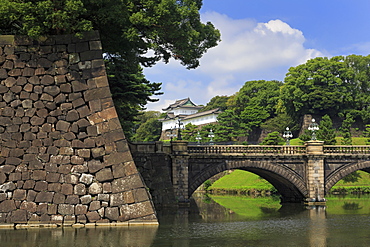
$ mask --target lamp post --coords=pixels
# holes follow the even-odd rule
[[[211,129],[208,135],[208,136],[210,139],[209,145],[213,145],[214,144],[213,141],[214,136],[215,136],[212,130],[213,129]]]
[[[182,123],[180,118],[177,119],[178,123],[177,122],[178,126],[178,131],[177,140],[182,140],[181,131],[181,126],[184,124]]]
[[[173,137],[177,136],[173,133],[174,131],[173,127],[171,127],[170,132],[170,133],[166,135],[170,138],[171,142],[173,139]]]
[[[317,140],[316,137],[316,131],[319,130],[318,124],[315,121],[315,119],[312,119],[312,123],[309,124],[308,130],[312,131],[312,140]]]
[[[202,141],[202,138],[199,132],[199,130],[195,139],[196,139],[198,144],[199,146],[201,139]]]
[[[290,145],[290,140],[293,136],[291,131],[290,131],[289,127],[286,127],[286,129],[283,134],[283,138],[286,138],[286,145]]]

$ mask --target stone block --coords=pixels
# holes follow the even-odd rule
[[[45,180],[46,178],[46,171],[44,170],[34,170],[32,173],[31,177],[32,179],[37,181],[41,180]]]
[[[13,200],[5,200],[0,203],[0,213],[6,213],[16,210],[16,208],[15,201]]]
[[[109,181],[113,179],[113,175],[111,170],[110,168],[106,168],[104,169],[103,169],[96,173],[96,179],[100,182],[102,182]]]
[[[75,214],[78,215],[82,215],[87,213],[88,207],[87,205],[79,204],[78,203],[75,207]]]
[[[126,177],[113,180],[112,185],[112,193],[116,193],[130,190],[136,188],[144,187],[141,179],[139,175],[137,174],[129,176]]]
[[[87,221],[92,223],[97,221],[101,219],[100,214],[99,216],[98,212],[94,211],[93,212],[89,212],[86,214],[87,220]]]
[[[27,211],[25,210],[20,209],[18,210],[12,211],[10,218],[10,222],[15,223],[27,223]]]
[[[25,210],[29,212],[34,213],[37,211],[37,204],[35,202],[23,201],[20,206],[20,209]]]
[[[3,193],[10,191],[14,191],[16,189],[16,185],[12,182],[7,182],[7,183],[0,185],[0,192],[5,192]]]
[[[93,201],[90,203],[89,210],[90,211],[96,211],[101,208],[101,202],[99,201]]]
[[[112,207],[119,206],[125,204],[124,198],[124,194],[122,193],[114,193],[116,194],[111,194],[110,197],[110,206]]]
[[[70,123],[66,121],[62,120],[59,120],[56,125],[56,130],[58,130],[62,131],[67,132],[70,126]]]
[[[86,193],[86,186],[83,184],[78,184],[74,186],[74,194],[79,195],[85,195]]]
[[[62,224],[64,219],[63,215],[51,215],[50,218],[50,223],[60,225]]]
[[[35,202],[39,202],[50,203],[53,201],[54,192],[50,192],[42,191],[38,193],[35,199]]]
[[[53,183],[58,182],[60,178],[60,174],[58,173],[47,173],[46,177],[46,181],[49,182]]]
[[[90,173],[95,173],[103,168],[104,168],[104,164],[102,163],[98,160],[92,160],[88,162],[88,168]]]
[[[119,208],[117,207],[107,207],[105,210],[105,217],[111,220],[112,221],[117,221],[119,216]]]
[[[27,196],[26,200],[29,201],[34,201],[36,197],[37,193],[36,191],[32,190],[28,190]]]
[[[55,193],[54,195],[53,202],[55,204],[63,204],[65,203],[65,199],[67,197],[63,194],[59,193]]]
[[[65,201],[66,204],[70,204],[75,205],[79,203],[80,203],[78,195],[68,195]]]
[[[92,200],[92,196],[90,195],[83,195],[85,196],[81,196],[80,199],[81,203],[85,205],[90,203]]]
[[[65,195],[69,195],[73,194],[73,186],[70,184],[62,184],[61,187],[61,193]]]
[[[75,212],[75,207],[74,205],[66,204],[59,204],[58,207],[58,213],[62,215],[73,215]]]
[[[102,184],[94,182],[89,186],[88,192],[90,193],[88,194],[95,195],[102,193]]]
[[[26,199],[26,190],[20,189],[16,189],[15,191],[14,189],[13,195],[13,199],[15,200],[22,201]]]
[[[90,174],[82,174],[80,177],[79,181],[84,184],[86,185],[90,185],[93,181],[94,176]]]
[[[33,189],[35,185],[35,181],[33,180],[26,180],[24,184],[23,185],[23,189],[29,190],[27,189]]]
[[[109,183],[103,183],[103,193],[111,193],[112,192],[112,188],[111,183],[107,182]]]
[[[59,207],[55,204],[49,204],[48,207],[47,212],[49,215],[53,215],[57,214],[57,207]]]

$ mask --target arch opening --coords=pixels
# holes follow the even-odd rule
[[[302,202],[305,198],[307,194],[307,190],[304,182],[302,178],[292,170],[280,164],[275,164],[272,166],[266,162],[257,162],[248,160],[250,161],[225,162],[221,164],[209,166],[201,172],[193,177],[189,177],[189,198],[200,185],[213,176],[223,171],[237,169],[244,170],[255,174],[263,178],[274,186],[281,196],[281,203],[294,202]],[[271,169],[267,168],[271,167]]]

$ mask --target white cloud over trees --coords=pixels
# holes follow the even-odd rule
[[[211,21],[220,31],[222,40],[218,46],[209,50],[200,61],[200,67],[194,71],[188,71],[177,62],[173,61],[166,65],[160,64],[144,71],[149,80],[163,82],[163,90],[165,95],[161,96],[161,101],[147,107],[158,110],[167,106],[168,102],[173,102],[177,99],[189,97],[199,104],[205,104],[213,97],[217,95],[229,95],[238,91],[245,81],[262,79],[267,80],[283,80],[290,67],[303,63],[309,59],[325,55],[317,50],[304,47],[305,39],[303,32],[280,20],[271,20],[266,23],[259,23],[251,19],[236,20],[215,12],[202,13],[202,21]]]

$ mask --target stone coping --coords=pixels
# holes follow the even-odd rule
[[[3,229],[19,229],[40,228],[56,228],[63,227],[82,228],[86,228],[107,227],[129,227],[146,226],[144,227],[151,226],[157,226],[159,225],[158,221],[149,221],[134,220],[130,221],[123,222],[101,223],[90,223],[84,224],[78,223],[70,224],[52,224],[54,223],[48,224],[41,223],[27,224],[0,224],[0,230]]]

